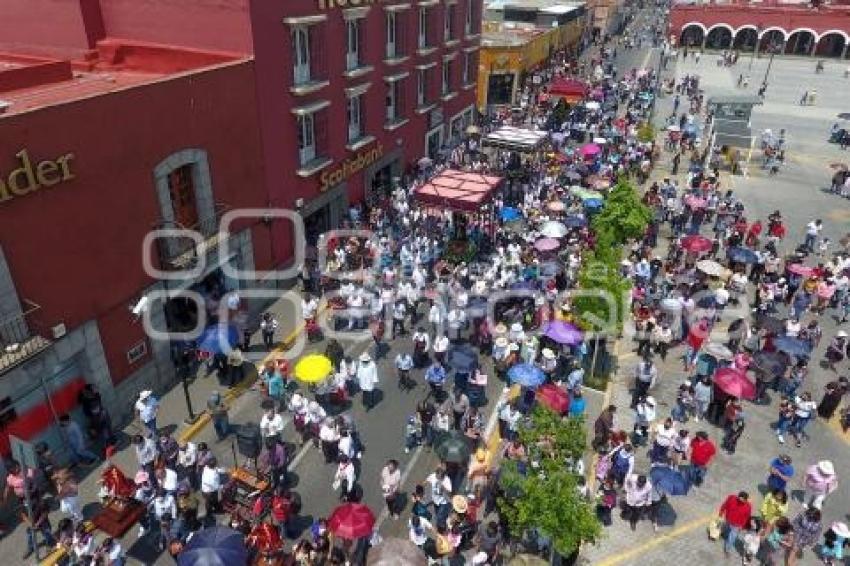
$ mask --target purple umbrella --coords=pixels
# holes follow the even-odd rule
[[[551,238],[541,238],[535,242],[534,246],[538,251],[545,252],[552,251],[558,248],[560,244],[557,239]]]
[[[572,324],[562,321],[554,321],[547,324],[544,331],[544,335],[549,338],[560,344],[564,344],[573,346],[582,342],[583,336],[582,332]]]

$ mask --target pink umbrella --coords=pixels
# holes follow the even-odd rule
[[[601,151],[601,147],[594,143],[590,143],[585,145],[580,148],[580,154],[584,157],[590,157],[598,155]]]
[[[541,238],[535,242],[534,246],[538,251],[545,252],[552,251],[558,248],[560,245],[559,241],[553,238]]]
[[[692,195],[690,195],[685,198],[685,203],[692,208],[701,208],[705,207],[707,203],[705,199]]]
[[[742,371],[736,369],[726,368],[718,370],[714,377],[714,383],[720,390],[730,395],[743,399],[754,399],[756,395],[756,390],[755,386]]]
[[[810,276],[814,272],[813,268],[805,266],[801,264],[792,264],[787,266],[787,270],[791,273],[806,277]]]

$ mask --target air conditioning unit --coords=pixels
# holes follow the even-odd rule
[[[11,102],[0,99],[0,114],[4,114],[12,105],[12,103]]]
[[[54,339],[58,339],[66,335],[67,331],[66,326],[62,323],[52,327],[52,334]]]

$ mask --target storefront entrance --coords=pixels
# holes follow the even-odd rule
[[[308,248],[316,245],[319,235],[328,231],[341,228],[343,220],[348,216],[348,206],[347,183],[343,182],[323,193],[318,197],[308,202],[300,212],[304,220],[305,237]]]
[[[434,160],[438,158],[441,150],[443,139],[443,126],[441,125],[429,131],[426,135],[426,154],[430,159]]]

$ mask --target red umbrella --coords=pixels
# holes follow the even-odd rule
[[[369,507],[365,505],[357,503],[347,503],[336,508],[332,513],[328,519],[328,528],[336,536],[346,539],[356,539],[368,536],[372,533],[375,523],[375,517]]]
[[[720,390],[730,395],[743,399],[754,399],[756,395],[756,389],[755,384],[748,379],[744,372],[736,369],[728,368],[724,368],[717,371],[714,377],[714,383]]]
[[[568,410],[570,405],[570,399],[568,394],[561,388],[551,383],[547,383],[538,388],[536,393],[537,399],[541,404],[554,411],[561,414],[565,414]]]
[[[805,277],[809,276],[813,273],[814,269],[810,267],[804,266],[801,264],[796,263],[787,266],[787,270],[792,273]]]
[[[711,240],[703,236],[693,235],[689,235],[681,238],[681,247],[689,252],[696,253],[706,252],[712,249],[713,244]]]

